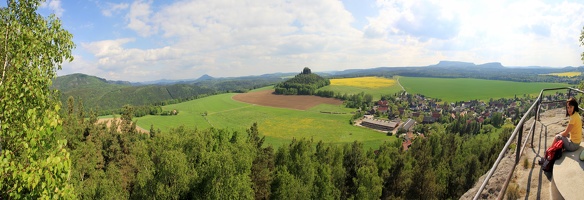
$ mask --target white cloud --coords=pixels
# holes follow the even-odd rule
[[[152,28],[148,23],[150,20],[150,16],[151,12],[150,6],[152,3],[152,1],[145,2],[141,0],[135,0],[130,7],[130,10],[126,17],[128,20],[128,28],[135,30],[138,35],[143,36],[148,36],[152,34],[154,30]]]
[[[157,4],[153,1],[135,1],[130,4],[112,4],[108,7],[112,14],[126,11],[127,28],[137,34],[114,39],[82,43],[81,48],[91,56],[83,56],[78,63],[97,63],[98,71],[107,78],[135,81],[152,80],[164,78],[179,79],[197,77],[205,73],[214,76],[238,76],[280,72],[295,72],[309,66],[315,71],[340,70],[352,68],[369,68],[383,66],[421,66],[434,64],[441,60],[458,60],[478,63],[501,62],[505,65],[538,65],[559,66],[579,63],[579,52],[583,51],[576,44],[584,20],[580,17],[584,10],[584,5],[577,3],[556,3],[548,4],[537,1],[476,1],[438,0],[418,1],[378,0],[376,16],[367,16],[368,24],[362,31],[353,27],[356,17],[347,11],[341,1],[333,0],[312,1],[308,0],[275,0],[271,1],[255,0],[185,0],[163,5]]]
[[[123,39],[112,40],[108,40],[86,43],[82,43],[81,46],[97,57],[106,57],[116,55],[122,53],[124,50],[122,46],[123,44],[134,41],[136,39],[130,38],[121,38]]]
[[[47,8],[53,11],[54,13],[57,17],[61,17],[63,14],[65,10],[63,9],[61,5],[61,1],[59,0],[47,0],[47,1],[42,3],[41,6],[41,8]]]
[[[301,67],[313,65],[306,60],[297,60],[304,56],[324,67],[331,65],[320,61],[318,57],[325,56],[328,61],[337,59],[326,54],[327,51],[338,51],[360,41],[347,38],[360,38],[363,34],[349,25],[354,21],[352,14],[345,10],[341,2],[334,0],[320,1],[316,3],[312,1],[249,1],[204,0],[202,1],[182,1],[167,5],[157,6],[158,10],[153,10],[152,2],[136,1],[131,4],[127,16],[129,28],[144,37],[159,37],[163,40],[170,41],[166,47],[146,50],[123,47],[133,41],[129,39],[109,40],[83,44],[84,48],[95,55],[97,63],[104,69],[127,68],[140,65],[149,66],[158,66],[177,70],[173,77],[191,78],[206,73],[222,76],[254,75],[279,71],[296,71]],[[148,78],[144,73],[139,79],[149,79],[158,74],[150,74]],[[140,70],[159,70],[154,67],[144,67]],[[181,57],[168,56],[165,51]],[[311,54],[319,56],[305,56]],[[172,69],[166,71],[172,73]]]
[[[104,4],[106,4],[101,10],[101,11],[104,16],[110,17],[114,14],[116,14],[129,8],[129,4],[125,3],[117,3],[119,4],[107,2]]]
[[[365,36],[372,38],[384,38],[392,43],[406,45],[410,38],[418,41],[417,45],[427,50],[427,55],[418,57],[429,62],[437,57],[443,60],[461,60],[479,63],[488,62],[501,62],[505,65],[515,66],[520,65],[563,66],[580,63],[577,52],[583,51],[577,47],[576,39],[579,34],[578,28],[584,26],[584,19],[580,18],[584,8],[581,3],[555,2],[545,2],[536,0],[516,1],[457,1],[453,0],[435,1],[419,1],[377,0],[380,11],[379,16],[368,18],[369,24],[365,30]]]

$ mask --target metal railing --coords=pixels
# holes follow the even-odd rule
[[[516,126],[516,127],[500,153],[497,159],[493,165],[478,191],[476,193],[473,199],[477,200],[493,175],[499,164],[509,149],[509,147],[517,137],[516,143],[517,142],[516,148],[521,147],[520,151],[516,151],[515,162],[511,169],[507,178],[498,196],[498,199],[503,199],[507,188],[512,177],[516,167],[520,160],[520,156],[522,155],[524,150],[526,146],[527,141],[531,136],[531,146],[533,146],[534,137],[533,136],[535,131],[536,122],[539,121],[540,115],[539,117],[541,106],[542,104],[562,102],[566,101],[542,101],[543,94],[545,91],[560,90],[568,90],[568,99],[573,95],[573,92],[584,94],[584,92],[578,89],[570,87],[562,87],[560,88],[555,88],[543,89],[540,93],[537,98],[531,106],[526,112]],[[523,127],[526,122],[531,116],[535,116],[534,120],[529,133],[525,139],[526,142],[522,144]]]

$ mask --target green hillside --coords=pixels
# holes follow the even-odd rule
[[[101,109],[109,109],[118,108],[108,106],[109,104],[115,102],[105,102],[102,100],[106,94],[114,91],[132,87],[130,84],[121,84],[109,83],[107,80],[93,76],[82,74],[72,74],[58,77],[53,80],[52,88],[59,90],[61,94],[60,98],[63,105],[66,105],[66,101],[69,96],[75,97],[77,99],[81,99],[84,103],[86,109],[98,107]],[[106,105],[101,107],[100,104]]]
[[[397,138],[387,136],[383,133],[360,127],[350,125],[348,121],[351,117],[350,112],[354,110],[338,106],[326,105],[321,105],[305,111],[259,106],[235,101],[230,98],[236,94],[221,94],[172,105],[163,106],[163,110],[179,109],[179,114],[175,116],[154,116],[150,115],[136,118],[138,126],[148,129],[151,125],[164,131],[183,125],[187,127],[195,127],[199,129],[205,129],[210,127],[231,129],[243,133],[252,123],[257,122],[261,133],[266,136],[266,141],[275,146],[287,144],[294,138],[311,138],[317,141],[321,140],[330,143],[349,143],[356,140],[364,142],[366,147],[377,147],[385,141],[392,141]],[[320,111],[344,112],[349,114],[332,115],[320,113]]]
[[[51,86],[62,91],[70,91],[78,89],[95,89],[110,90],[116,88],[128,87],[131,86],[129,82],[109,82],[105,79],[97,77],[84,74],[76,73],[77,74],[72,74],[58,77],[54,79]]]
[[[192,84],[155,85],[133,86],[128,83],[122,84],[107,81],[101,78],[82,74],[73,74],[56,78],[53,82],[53,87],[61,92],[61,102],[65,105],[67,98],[71,96],[83,101],[85,109],[97,108],[102,114],[111,112],[119,109],[126,104],[138,106],[143,105],[149,105],[166,101],[187,99],[201,95],[215,94],[215,90],[205,88]]]
[[[168,84],[133,85],[129,82],[115,81],[109,81],[98,77],[82,74],[72,74],[59,77],[53,80],[53,88],[61,91],[61,103],[66,106],[66,101],[69,96],[82,100],[86,110],[94,108],[98,108],[101,114],[110,114],[117,111],[126,104],[137,106],[159,104],[163,102],[170,103],[176,103],[191,99],[223,92],[244,92],[250,89],[262,87],[274,84],[282,80],[277,76],[260,76],[228,78],[215,79]]]
[[[570,85],[563,83],[524,82],[520,82],[478,79],[464,78],[433,78],[411,77],[400,77],[399,81],[408,93],[417,94],[422,94],[429,97],[441,99],[444,101],[451,102],[471,100],[475,100],[475,99],[488,101],[491,98],[495,99],[504,98],[511,98],[516,95],[521,96],[524,94],[529,94],[533,96],[538,95],[541,90],[545,88],[566,87]]]

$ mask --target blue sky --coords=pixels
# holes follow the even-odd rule
[[[490,62],[500,62],[506,66],[548,66],[552,67],[581,66],[580,54],[584,49],[578,45],[578,39],[584,25],[584,1],[561,1],[519,0],[515,1],[483,0],[464,1],[460,0],[397,1],[393,0],[194,0],[168,1],[140,0],[115,1],[76,0],[48,0],[38,11],[44,14],[54,13],[62,20],[64,27],[72,33],[77,46],[74,51],[75,61],[64,64],[59,74],[84,73],[112,80],[145,81],[164,79],[191,79],[206,74],[216,77],[231,77],[281,72],[300,72],[305,66],[315,71],[324,71],[380,67],[421,66],[435,64],[442,60],[464,61],[479,64]]]

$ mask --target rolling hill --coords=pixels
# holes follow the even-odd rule
[[[69,75],[61,76],[53,80],[52,88],[59,90],[61,94],[61,102],[66,106],[66,100],[71,96],[82,101],[86,110],[97,108],[100,114],[110,114],[117,111],[126,104],[137,106],[159,104],[174,103],[209,95],[226,92],[243,92],[253,88],[257,88],[272,84],[282,80],[278,77],[243,77],[237,78],[207,79],[202,81],[188,82],[182,82],[170,84],[158,84],[142,85],[139,83],[134,83],[119,81],[109,81],[98,77],[82,74],[73,74]]]

